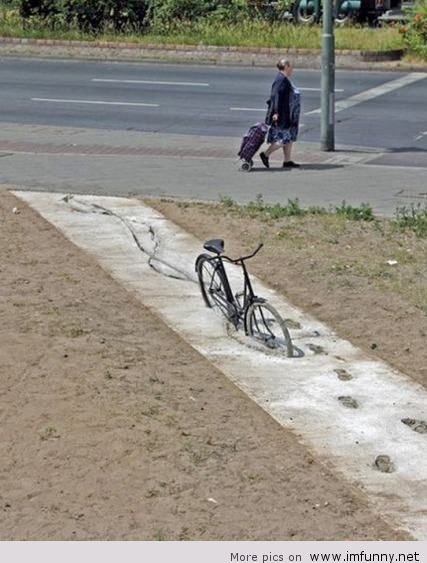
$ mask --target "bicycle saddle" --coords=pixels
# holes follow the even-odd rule
[[[209,240],[204,243],[204,249],[208,250],[210,252],[214,253],[218,255],[222,254],[224,251],[224,240],[222,239],[211,239],[213,240]]]

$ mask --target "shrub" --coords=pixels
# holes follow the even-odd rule
[[[427,59],[427,0],[418,0],[415,4],[414,8],[411,10],[408,22],[400,28],[405,43],[409,51],[423,58]]]
[[[163,33],[167,32],[175,27],[179,22],[186,21],[196,20],[210,11],[211,3],[205,0],[150,0],[148,10],[148,21],[151,29],[156,32]]]
[[[209,15],[208,19],[221,22],[225,22],[228,24],[235,23],[239,23],[247,19],[250,15],[250,7],[247,0],[220,0],[215,3],[215,7]]]
[[[171,30],[179,28],[183,24],[193,23],[204,19],[211,21],[224,21],[228,23],[240,21],[246,18],[249,14],[248,0],[149,0],[149,6],[147,19],[152,30],[159,33],[166,33]]]
[[[29,26],[32,23],[48,25],[52,28],[68,28],[75,27],[84,32],[95,33],[107,31],[120,32],[134,30],[139,30],[143,28],[146,16],[148,0],[21,0],[20,7],[20,14]]]
[[[20,7],[20,15],[24,20],[28,20],[32,18],[36,18],[40,19],[45,20],[57,14],[59,10],[59,8],[57,0],[21,0]]]

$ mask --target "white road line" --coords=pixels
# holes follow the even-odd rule
[[[377,87],[365,91],[335,103],[335,113],[339,112],[359,104],[365,102],[416,82],[427,78],[427,73],[418,73],[414,72],[394,80],[385,83]],[[306,113],[306,115],[317,114],[321,113],[321,108],[319,108]]]
[[[422,132],[417,136],[415,137],[415,141],[417,141],[421,139],[425,136],[427,136],[427,131],[423,132]]]
[[[140,84],[158,85],[175,86],[188,86],[205,87],[209,87],[210,85],[209,83],[187,82],[160,81],[141,80],[119,79],[107,79],[93,78],[91,82],[112,83]]]
[[[116,102],[93,100],[84,100],[62,99],[36,98],[31,98],[32,101],[41,102],[59,103],[70,104],[87,104],[102,105],[125,106],[153,107],[159,107],[159,104],[144,103],[130,102]]]
[[[321,88],[317,88],[303,87],[298,87],[298,90],[301,91],[321,91]],[[344,89],[335,89],[335,92],[344,92]]]
[[[268,108],[261,108],[263,109],[257,108],[252,108],[236,107],[232,107],[231,106],[230,111],[238,111],[257,112],[266,112],[266,109]]]
[[[263,109],[257,108],[236,107],[232,107],[231,106],[230,111],[234,111],[259,112],[265,112],[267,108],[261,108]],[[320,91],[320,88],[299,88],[300,91]],[[342,89],[336,89],[335,92],[344,92],[344,90]],[[314,112],[309,112],[312,113]]]

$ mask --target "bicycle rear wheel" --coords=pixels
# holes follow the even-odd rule
[[[218,262],[210,256],[206,254],[199,257],[196,267],[200,289],[204,300],[206,304],[209,308],[217,307],[229,319],[230,305],[227,298],[224,279],[222,271],[218,268]]]
[[[260,342],[271,349],[279,350],[283,350],[287,357],[293,357],[293,346],[289,332],[284,321],[278,312],[273,306],[266,302],[257,301],[253,303],[248,307],[245,318],[245,326],[247,334],[255,340]]]

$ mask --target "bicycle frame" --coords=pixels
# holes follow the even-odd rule
[[[219,271],[224,281],[224,287],[228,304],[234,311],[228,315],[231,321],[237,326],[240,321],[244,321],[245,314],[249,306],[256,301],[265,301],[255,295],[253,288],[245,262],[247,260],[251,258],[264,246],[261,243],[256,250],[250,255],[234,259],[224,255],[213,256],[210,260],[211,262],[215,263],[215,270]],[[241,267],[243,271],[243,291],[241,294],[243,298],[242,304],[240,304],[237,297],[239,293],[234,296],[232,290],[224,264],[224,261]]]

